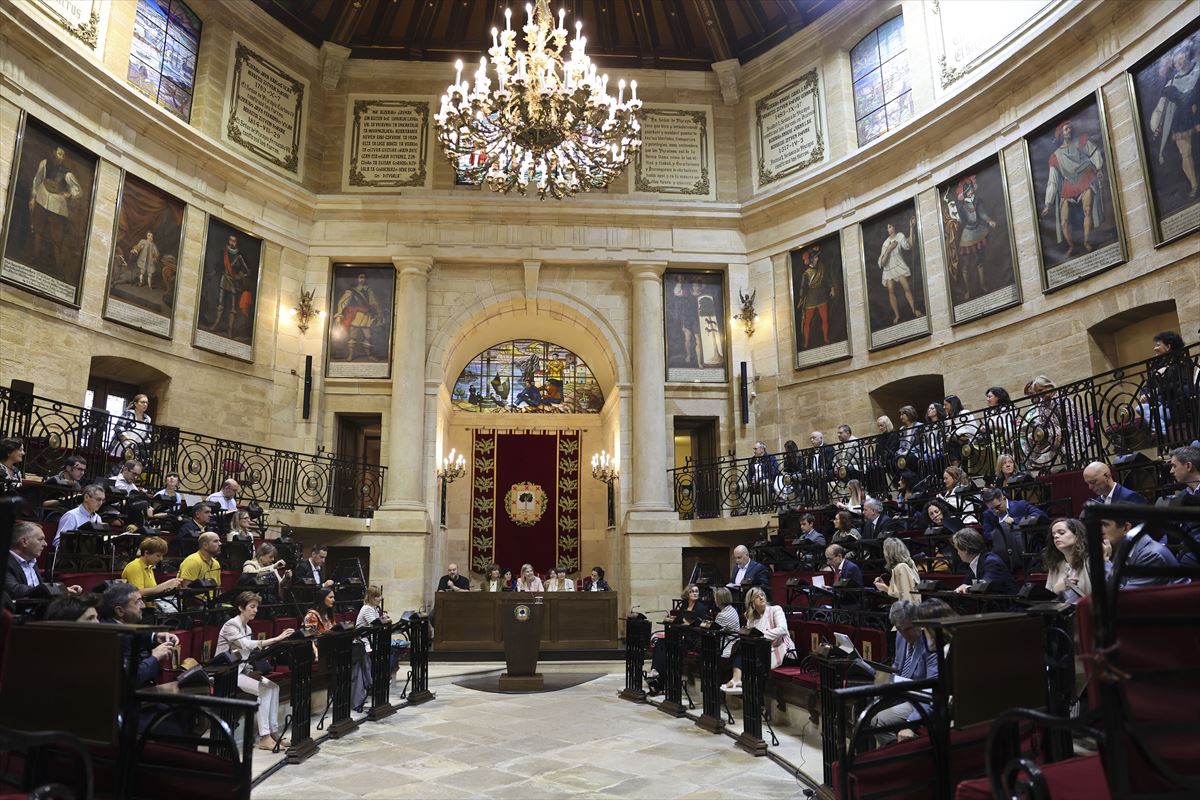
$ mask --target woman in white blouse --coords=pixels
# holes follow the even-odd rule
[[[567,569],[560,565],[554,568],[554,572],[552,576],[548,578],[545,585],[546,591],[550,592],[567,591],[571,592],[575,591],[575,585],[573,580],[567,577]]]
[[[259,706],[256,716],[260,738],[257,746],[261,749],[270,750],[276,746],[276,732],[279,728],[278,717],[279,691],[278,685],[256,673],[250,660],[258,649],[273,645],[291,636],[295,629],[288,628],[275,637],[258,641],[249,625],[258,612],[260,596],[252,592],[241,592],[235,602],[239,614],[226,622],[220,630],[214,655],[229,652],[244,664],[237,680],[240,690],[258,697]],[[290,744],[284,739],[280,745],[286,747]]]
[[[545,591],[541,579],[535,575],[532,565],[528,564],[524,564],[521,568],[521,575],[517,582],[517,591],[522,592],[541,592]]]

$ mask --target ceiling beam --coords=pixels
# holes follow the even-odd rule
[[[363,11],[363,6],[352,3],[345,3],[340,7],[340,11],[335,11],[327,21],[328,41],[341,45],[346,45],[351,41],[360,16]],[[330,20],[333,24],[329,25]]]
[[[413,26],[410,47],[413,57],[422,58],[426,54],[428,42],[432,31],[433,24],[436,19],[438,4],[422,0],[418,5],[417,18]]]
[[[656,63],[656,49],[647,15],[648,13],[645,0],[626,0],[628,10],[633,21],[634,32],[638,47],[639,57],[642,67],[654,67]]]
[[[713,61],[724,61],[734,57],[724,30],[720,23],[712,0],[692,0],[693,5],[699,16],[703,28],[713,54]]]

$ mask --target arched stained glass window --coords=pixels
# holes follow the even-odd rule
[[[914,114],[909,65],[906,49],[903,14],[884,23],[863,38],[850,52],[858,144],[862,146],[909,120]]]
[[[583,359],[564,347],[542,340],[514,340],[492,346],[470,360],[456,381],[452,391],[452,403],[457,409],[473,412],[498,413],[600,413],[604,400],[601,389],[592,372]]]

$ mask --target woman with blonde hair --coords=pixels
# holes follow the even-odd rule
[[[881,577],[876,577],[874,584],[876,589],[898,600],[906,599],[916,604],[921,603],[921,595],[916,589],[919,579],[917,568],[905,543],[897,537],[889,537],[883,541],[883,552],[885,560],[885,568],[889,573],[889,580],[885,583]]]
[[[519,578],[517,580],[516,592],[541,592],[545,591],[542,581],[535,573],[531,564],[526,563],[522,565]]]
[[[781,607],[770,604],[762,588],[754,587],[747,592],[745,601],[746,627],[758,629],[771,643],[771,670],[782,665],[786,656],[790,653],[794,655],[795,646],[790,636],[785,615]],[[733,675],[730,681],[721,687],[723,691],[736,694],[740,693],[742,675],[740,654],[734,654],[733,659]]]

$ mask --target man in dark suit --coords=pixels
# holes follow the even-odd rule
[[[1022,569],[1026,542],[1024,528],[1048,522],[1046,514],[1029,502],[1021,500],[1009,500],[1000,488],[988,488],[981,493],[981,498],[988,508],[983,514],[983,537],[991,546],[992,552],[999,556],[1009,570]]]
[[[190,518],[185,520],[180,526],[177,534],[179,539],[188,540],[198,540],[201,534],[207,530],[212,514],[212,507],[206,502],[200,502],[190,509]]]
[[[990,583],[989,593],[1012,595],[1017,593],[1016,582],[1008,568],[998,554],[989,551],[982,535],[973,529],[967,528],[954,533],[952,543],[960,559],[968,565],[968,571],[961,586],[955,588],[955,592],[964,593],[977,580]]]
[[[862,540],[882,540],[897,533],[900,526],[895,520],[885,515],[883,505],[878,499],[870,498],[864,502],[862,511],[864,519],[864,523],[861,533]]]
[[[1146,499],[1140,494],[1116,482],[1113,478],[1109,466],[1102,462],[1092,462],[1083,471],[1082,478],[1089,488],[1097,497],[1097,502],[1104,504],[1119,503],[1147,504]]]
[[[1181,564],[1166,546],[1152,538],[1149,533],[1137,538],[1133,523],[1126,521],[1119,521],[1101,519],[1102,534],[1112,547],[1114,565],[1123,562],[1125,566],[1160,567],[1164,568],[1177,567]],[[1120,588],[1151,585],[1184,584],[1189,582],[1189,578],[1148,575],[1142,576],[1122,577]]]
[[[810,435],[810,448],[806,450],[802,459],[803,469],[803,481],[809,488],[808,495],[805,499],[808,505],[813,507],[825,504],[829,501],[828,481],[832,476],[834,460],[834,450],[832,446],[825,443],[823,431],[813,431]]]
[[[775,493],[775,480],[779,473],[779,467],[775,457],[768,454],[765,443],[760,441],[754,445],[754,456],[750,461],[748,468],[748,477],[750,481],[752,510],[761,511],[771,510]]]
[[[770,599],[770,573],[766,566],[751,559],[747,548],[743,545],[739,545],[734,550],[734,561],[733,576],[727,587],[736,590],[743,590],[754,587],[762,588]],[[746,581],[751,582],[746,586]]]
[[[36,523],[28,521],[18,521],[13,528],[13,545],[8,555],[4,580],[6,595],[6,605],[12,609],[11,600],[27,598],[39,585],[46,582],[38,570],[36,563],[47,543],[43,529]],[[79,594],[83,590],[77,584],[67,588],[71,594]]]
[[[319,544],[312,546],[309,559],[301,559],[294,570],[294,583],[328,588],[333,586],[334,582],[330,579],[324,579],[323,568],[327,555],[327,546]]]
[[[827,561],[833,571],[831,584],[847,587],[862,588],[864,584],[861,569],[854,563],[845,557],[845,549],[840,545],[834,544],[827,547],[825,553]]]

